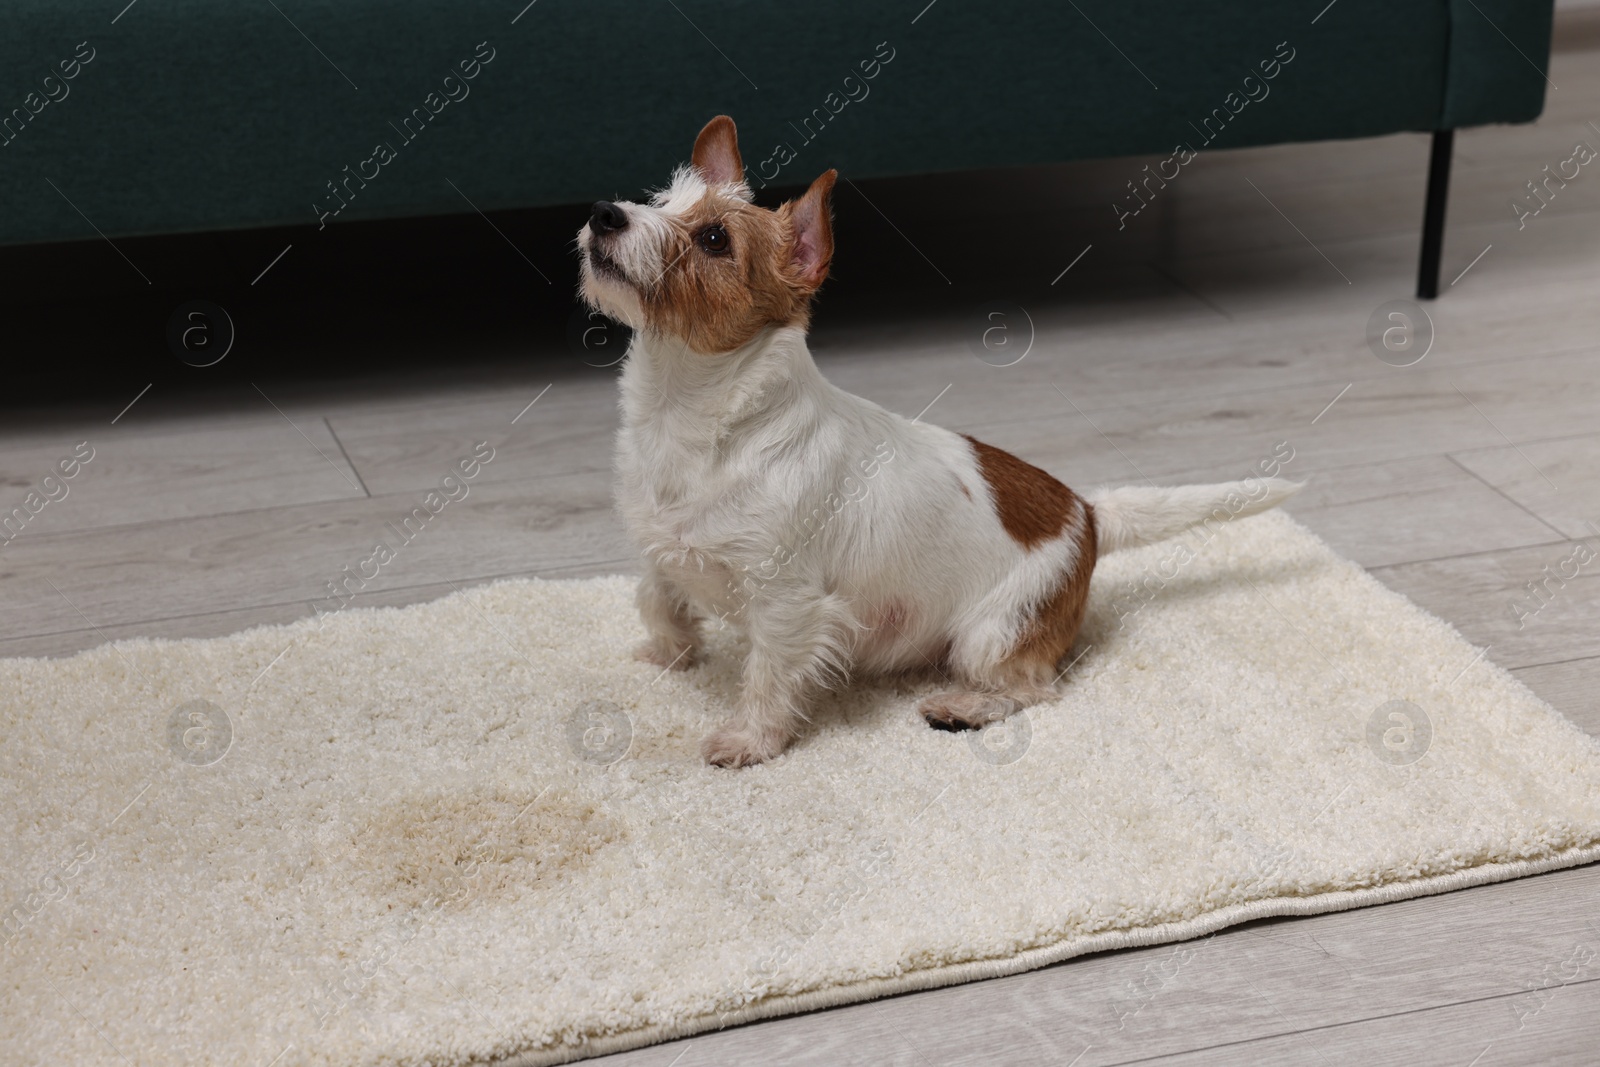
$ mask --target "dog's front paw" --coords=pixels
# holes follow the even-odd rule
[[[686,670],[694,666],[697,661],[697,649],[691,645],[674,648],[651,640],[647,640],[637,645],[633,651],[633,658],[669,670]]]
[[[702,754],[709,764],[727,767],[743,767],[763,762],[780,754],[788,744],[789,738],[786,732],[779,730],[757,730],[741,719],[729,719],[705,738],[702,744]]]

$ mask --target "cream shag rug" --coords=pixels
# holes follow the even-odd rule
[[[936,732],[918,718],[913,691],[859,687],[825,700],[812,731],[775,763],[739,772],[705,767],[696,748],[736,695],[737,645],[724,631],[701,668],[664,677],[627,655],[640,634],[628,579],[502,582],[405,609],[361,610],[209,640],[119,642],[62,660],[0,660],[4,936],[0,1044],[16,1062],[253,1065],[555,1063],[766,1016],[1024,970],[1090,951],[1188,938],[1250,918],[1346,909],[1600,859],[1600,747],[1454,633],[1277,513],[1228,525],[1185,566],[1167,544],[1109,558],[1095,576],[1091,615],[1062,699],[978,736]]]

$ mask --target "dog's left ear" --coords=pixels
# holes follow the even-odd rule
[[[718,115],[705,125],[698,136],[692,154],[692,166],[708,185],[719,186],[743,182],[744,169],[738,147],[736,128],[732,119],[726,115]]]
[[[803,288],[814,291],[827,278],[833,253],[833,240],[831,220],[831,193],[837,179],[837,171],[831,168],[816,179],[801,198],[785,206],[789,213],[792,227],[790,262]]]

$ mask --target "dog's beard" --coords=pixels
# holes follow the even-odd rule
[[[631,284],[632,280],[624,269],[607,250],[600,246],[594,244],[585,252],[585,265],[594,276],[625,284]]]
[[[606,253],[597,249],[584,249],[580,295],[590,307],[636,330],[642,329],[643,321],[643,306],[638,289],[622,267]]]

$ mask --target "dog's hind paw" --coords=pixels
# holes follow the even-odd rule
[[[994,693],[952,691],[933,695],[921,701],[919,710],[929,725],[937,729],[952,731],[976,729],[1007,717],[1025,705],[1022,701],[1010,696]]]

